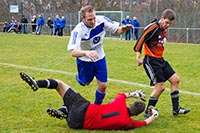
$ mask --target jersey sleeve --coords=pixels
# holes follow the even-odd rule
[[[140,37],[138,41],[136,43],[134,47],[134,51],[136,52],[140,52],[141,53],[144,42],[148,40],[148,38],[151,38],[152,31],[155,31],[153,30],[159,26],[155,23],[152,24],[151,23],[148,27],[147,25],[147,29],[146,27],[143,33]]]
[[[126,123],[125,129],[131,129],[138,128],[144,126],[148,125],[147,124],[145,121],[141,121],[130,119],[129,123],[127,125]]]
[[[116,102],[116,100],[120,100],[121,101],[122,99],[122,102],[126,100],[126,95],[124,93],[120,93],[116,95],[115,100]]]
[[[70,50],[76,49],[80,49],[81,39],[81,32],[79,31],[81,31],[77,26],[71,33],[70,39],[68,45],[67,49]]]
[[[119,26],[119,22],[112,21],[111,19],[105,16],[102,16],[102,18],[104,21],[104,27],[106,31],[112,31],[110,32],[115,33],[117,30]]]

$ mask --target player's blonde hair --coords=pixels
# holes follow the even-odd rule
[[[85,6],[80,9],[81,13],[81,16],[84,17],[85,17],[86,13],[90,13],[95,11],[93,10],[95,10],[93,6],[89,5]]]
[[[162,14],[162,16],[164,19],[168,19],[172,21],[174,20],[176,16],[175,12],[171,9],[165,9]]]

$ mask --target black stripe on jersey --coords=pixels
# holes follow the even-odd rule
[[[106,114],[102,114],[102,118],[107,118],[115,116],[119,116],[121,114],[117,111],[115,112],[114,112]]]

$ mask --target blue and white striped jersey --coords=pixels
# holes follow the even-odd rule
[[[81,22],[72,30],[71,35],[68,46],[68,50],[78,49],[81,50],[96,50],[99,57],[98,61],[99,60],[105,57],[105,55],[102,44],[105,34],[106,31],[110,31],[114,33],[116,32],[118,27],[119,27],[119,23],[117,22],[115,22],[104,16],[96,16],[96,23],[95,27],[91,28],[87,27],[88,26],[83,23],[85,22]],[[81,57],[79,57],[80,60],[90,62],[92,61],[89,57],[85,56]],[[96,59],[95,61],[97,61]]]

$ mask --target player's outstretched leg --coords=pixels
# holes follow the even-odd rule
[[[35,78],[33,78],[27,74],[23,72],[20,72],[20,75],[22,79],[23,80],[30,86],[33,91],[39,90],[37,89],[39,88],[35,80],[33,79]]]
[[[67,113],[65,113],[62,111],[51,108],[48,108],[47,111],[48,115],[51,115],[49,116],[53,117],[63,120],[61,119],[66,119],[67,117]]]
[[[190,110],[189,109],[185,109],[181,107],[177,108],[179,109],[173,111],[173,115],[175,116],[179,114],[186,114],[190,112]]]

